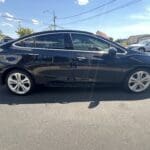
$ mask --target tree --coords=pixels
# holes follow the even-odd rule
[[[0,29],[0,39],[1,41],[4,37],[4,35]]]
[[[34,33],[33,32],[33,30],[29,28],[21,27],[19,27],[16,32],[20,37]]]
[[[110,36],[109,40],[113,41],[115,40],[111,37]]]

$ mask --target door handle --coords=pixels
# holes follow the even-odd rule
[[[84,57],[77,57],[77,60],[82,61],[82,60],[86,60],[88,58]]]
[[[94,55],[93,57],[96,59],[100,60],[104,60],[105,59],[101,56]]]

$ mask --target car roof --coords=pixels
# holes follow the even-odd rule
[[[10,41],[6,43],[1,45],[1,46],[5,45],[4,46],[8,44],[10,44],[16,42],[25,38],[27,38],[31,36],[37,36],[42,34],[57,33],[63,33],[61,32],[66,33],[64,32],[69,33],[82,33],[91,35],[95,35],[95,34],[90,32],[78,30],[47,30],[49,31],[45,31],[37,32],[24,36]]]
[[[71,33],[84,33],[84,34],[94,35],[94,33],[88,32],[87,31],[80,31],[80,30],[52,30],[53,31],[49,30],[49,31],[41,31],[41,32],[36,32],[29,35],[24,36],[18,39],[23,39],[23,38],[26,38],[32,36],[40,35],[40,34],[48,34],[48,33],[62,33],[63,32],[63,33],[66,32],[66,33],[70,33],[71,32]],[[17,39],[17,40],[19,40]]]
[[[33,33],[29,35],[21,37],[22,38],[15,39],[10,41],[6,43],[1,45],[1,47],[6,47],[4,46],[11,45],[13,43],[21,40],[32,36],[36,36],[37,34],[37,36],[41,34],[57,33],[82,33],[80,34],[84,33],[82,34],[92,35],[96,37],[99,37],[104,40],[110,42],[108,43],[112,43],[118,46],[119,47],[123,48],[121,49],[127,49],[122,46],[114,42],[110,41],[110,40],[99,35],[97,35],[93,33],[85,31],[77,30],[54,30],[52,31],[48,30],[50,31],[45,31]]]

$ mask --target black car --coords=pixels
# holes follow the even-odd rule
[[[97,86],[105,84],[111,84],[122,85],[130,91],[138,93],[147,90],[150,84],[150,55],[140,52],[125,49],[125,48],[109,40],[104,38],[88,32],[67,30],[62,30],[60,31],[48,31],[36,33],[1,45],[0,50],[0,82],[7,85],[8,89],[12,92],[19,95],[24,95],[32,91],[36,85],[42,84],[52,86],[87,86],[92,85]]]
[[[10,37],[7,36],[3,38],[0,42],[0,44],[1,44],[11,41],[12,40],[14,40]]]

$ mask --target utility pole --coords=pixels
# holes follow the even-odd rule
[[[55,15],[55,11],[53,11],[53,29],[56,30],[56,26],[57,28],[56,23],[57,16]]]
[[[58,28],[62,28],[63,30],[63,27],[58,26],[56,23],[56,21],[57,17],[54,10],[52,11],[48,10],[44,10],[46,11],[43,11],[43,13],[48,13],[52,15],[51,23],[52,22],[51,24],[50,22],[49,29],[52,30],[56,30],[57,26]]]

